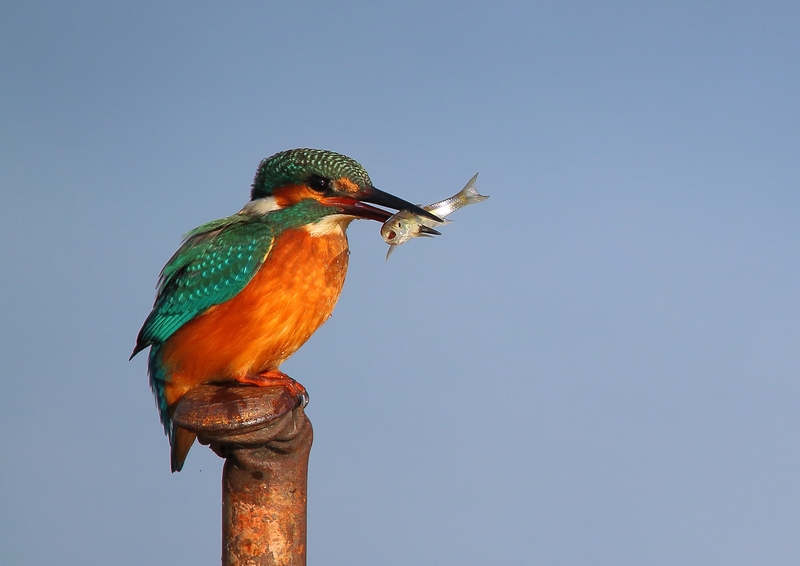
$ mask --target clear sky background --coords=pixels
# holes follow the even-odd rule
[[[253,2],[3,2],[0,6],[0,428],[4,435],[0,469],[0,563],[7,565],[218,565],[221,461],[206,448],[195,445],[181,474],[169,474],[168,448],[147,383],[145,355],[128,362],[137,332],[152,305],[157,274],[188,229],[241,208],[259,160],[285,148],[316,147],[343,152],[365,165],[377,187],[423,204],[450,196],[479,170],[478,188],[492,199],[458,213],[439,239],[410,241],[386,262],[377,222],[357,222],[350,228],[351,272],[333,318],[283,368],[309,388],[315,433],[309,488],[309,561],[310,565],[507,564],[590,565],[721,565],[800,564],[800,308],[800,5],[796,2],[482,2],[327,3]]]

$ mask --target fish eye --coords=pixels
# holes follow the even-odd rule
[[[307,180],[307,185],[313,190],[317,192],[323,193],[331,189],[331,181],[324,177],[317,175],[313,175]]]

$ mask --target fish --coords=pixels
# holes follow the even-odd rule
[[[434,227],[446,225],[452,222],[443,218],[465,206],[487,200],[488,196],[479,194],[475,186],[478,175],[477,172],[464,187],[460,192],[446,199],[421,207],[444,221],[439,222],[419,215],[407,210],[401,210],[386,221],[381,228],[381,234],[384,240],[389,246],[386,256],[387,261],[396,247],[415,237],[429,237],[442,234]]]

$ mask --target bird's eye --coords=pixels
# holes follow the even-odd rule
[[[308,180],[308,186],[313,190],[319,192],[326,192],[331,188],[331,184],[330,180],[324,177],[315,175]]]

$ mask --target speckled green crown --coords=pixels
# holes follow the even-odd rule
[[[331,151],[301,148],[284,151],[262,160],[257,170],[251,189],[251,200],[271,195],[276,188],[289,184],[306,182],[310,176],[317,175],[330,179],[337,179],[343,177],[347,177],[362,189],[371,186],[371,181],[365,169],[356,161],[346,156]]]

